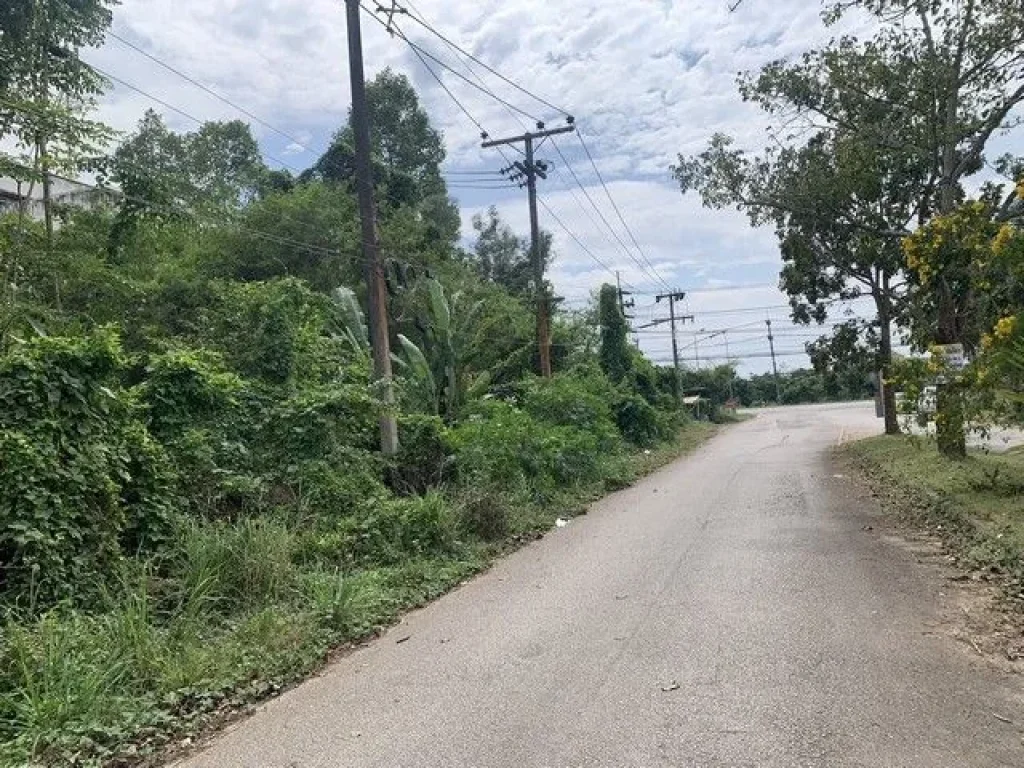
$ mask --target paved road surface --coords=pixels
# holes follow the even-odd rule
[[[372,645],[342,660],[319,677],[273,701],[184,764],[190,768],[453,768],[551,768],[616,767],[788,768],[1024,766],[1024,679],[998,671],[964,644],[935,631],[944,583],[935,567],[918,563],[908,549],[863,528],[875,511],[869,497],[826,465],[827,450],[839,440],[878,430],[871,405],[773,409],[722,434],[695,455],[596,505],[591,513],[498,564],[493,570],[420,612]]]

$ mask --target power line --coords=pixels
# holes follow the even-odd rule
[[[594,209],[608,230],[627,256],[634,262],[645,275],[664,285],[664,281],[657,276],[651,274],[641,261],[636,258],[617,234],[580,180],[575,170],[569,162],[556,141],[552,136],[551,141],[557,153],[590,204]]]
[[[661,278],[656,269],[644,253],[631,229],[626,222],[605,181],[580,131],[577,129],[575,133],[589,160],[594,171],[619,219],[634,245],[644,261],[651,269],[661,283],[669,290],[672,290],[665,281]]]
[[[501,103],[536,122],[541,122],[539,118],[529,112],[519,108],[498,96],[489,89],[474,82],[422,47],[411,41],[397,25],[388,23],[378,17],[361,2],[360,7],[373,19],[380,25],[403,41],[413,50],[435,62],[436,64],[468,84],[475,89],[482,92]]]
[[[516,185],[475,185],[465,184],[449,183],[446,188],[451,189],[474,190],[507,190],[511,191],[519,189]]]
[[[202,126],[205,122],[186,111],[134,85],[91,64],[85,64],[101,76],[121,85],[166,108]],[[304,169],[299,168],[273,155],[263,152],[266,157],[282,166],[298,173],[302,173]]]
[[[407,11],[405,15],[415,22],[420,25],[443,41],[450,47],[463,55],[518,91],[541,104],[568,117],[572,116],[570,112],[531,92],[456,44],[430,25],[423,19]],[[407,3],[411,8],[413,3]],[[422,14],[415,8],[416,12]]]
[[[112,31],[108,31],[107,35],[115,39],[167,70],[241,113],[267,129],[291,141],[296,145],[307,151],[314,152],[310,148],[304,145],[303,141],[271,124],[255,114],[218,93],[194,78]]]
[[[577,244],[587,255],[610,274],[614,276],[615,272],[595,255],[592,252],[565,224],[557,215],[544,199],[538,196],[538,201],[555,221]]]
[[[463,58],[458,54],[478,63],[489,71],[493,72],[504,80],[507,79],[493,70],[488,66],[474,57],[449,38],[439,34],[438,37],[447,45],[449,49],[455,53],[455,57],[462,67],[485,88],[487,84],[477,71]],[[569,188],[575,203],[581,208],[595,226],[595,229],[600,231],[600,227],[588,209],[579,202],[574,189],[573,191],[558,167],[556,166],[555,171],[563,180]],[[524,131],[529,131],[528,126],[523,121],[520,113],[512,108],[506,102],[501,102],[502,105],[515,121],[517,121]],[[424,14],[411,2],[406,3],[420,16],[419,20],[411,14],[407,14],[416,21],[427,26]],[[497,148],[506,164],[510,165],[512,164],[500,145]],[[580,243],[579,239],[567,229],[566,230],[574,240]],[[560,110],[552,105],[548,105],[557,111],[561,111],[568,115],[564,110]],[[591,204],[600,214],[600,211],[591,199]],[[628,251],[620,240],[620,244],[628,256]],[[588,252],[591,258],[595,258],[584,245],[584,250]],[[636,288],[627,282],[625,283],[628,288]],[[614,236],[614,232],[606,222],[606,227],[608,225]],[[568,161],[565,161],[568,167]]]

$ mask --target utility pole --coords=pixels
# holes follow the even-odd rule
[[[768,330],[768,339],[769,343],[776,391],[777,403],[781,404],[781,392],[774,345],[774,337],[771,330],[771,320],[767,318],[766,322]]]
[[[537,301],[537,336],[540,372],[543,377],[551,377],[550,301],[544,279],[544,266],[540,243],[540,235],[537,206],[536,178],[546,179],[547,164],[536,162],[534,156],[534,140],[576,130],[573,117],[569,116],[567,126],[544,130],[544,123],[538,123],[536,132],[495,140],[484,140],[482,147],[487,148],[503,145],[524,144],[524,162],[517,161],[504,172],[517,171],[511,175],[512,180],[524,179],[528,192],[531,235],[531,261]]]
[[[627,333],[629,330],[629,320],[635,319],[634,315],[627,314],[626,309],[631,309],[635,307],[635,299],[630,299],[627,301],[623,298],[627,295],[632,295],[632,291],[626,291],[622,289],[620,273],[617,269],[616,273],[617,292],[620,311],[623,316],[627,321]],[[639,350],[640,344],[639,336],[634,335],[634,342]]]
[[[349,62],[352,97],[351,121],[354,135],[357,187],[361,226],[362,251],[368,295],[369,325],[374,367],[374,380],[380,386],[384,409],[379,419],[381,450],[384,455],[394,455],[398,449],[397,423],[393,409],[394,400],[387,309],[387,292],[379,246],[372,172],[369,123],[362,52],[359,0],[346,0]]]
[[[660,294],[656,295],[656,303],[660,303],[661,300],[668,299],[670,314],[669,321],[671,329],[671,334],[673,359],[675,374],[673,381],[673,387],[675,396],[678,404],[681,404],[682,399],[680,383],[680,369],[677,336],[675,308],[674,307],[676,301],[681,301],[686,297],[686,292],[674,292],[666,294]],[[694,319],[692,315],[682,317],[683,322],[688,318],[692,323]]]
[[[617,288],[620,310],[625,317],[626,313],[626,308],[635,308],[635,300],[631,299],[627,301],[623,298],[628,295],[632,295],[631,291],[622,290],[620,273],[617,269],[616,274]]]

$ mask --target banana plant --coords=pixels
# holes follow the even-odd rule
[[[334,335],[346,341],[353,351],[361,355],[369,356],[371,351],[368,331],[363,312],[353,291],[347,287],[341,286],[334,289],[331,295],[331,299],[339,313],[340,325],[332,329]]]
[[[422,336],[422,342],[420,346],[404,335],[398,336],[403,351],[401,356],[396,356],[396,362],[406,373],[412,384],[411,390],[417,393],[426,410],[452,420],[456,417],[459,408],[466,399],[482,396],[489,384],[489,374],[485,372],[473,378],[462,369],[460,355],[464,328],[471,328],[477,321],[484,302],[477,302],[461,312],[459,305],[460,294],[456,293],[449,299],[440,282],[432,278],[424,282],[426,296],[425,316],[417,319],[416,325]]]

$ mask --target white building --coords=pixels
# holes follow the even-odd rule
[[[99,188],[94,186],[56,177],[51,179],[51,197],[55,212],[70,208],[82,208],[89,209],[103,205],[109,205],[115,202],[118,196],[115,190]],[[26,213],[30,218],[40,221],[44,220],[43,187],[42,182],[37,182],[33,185],[28,182],[0,177],[0,215],[18,212],[21,205],[27,202]]]

